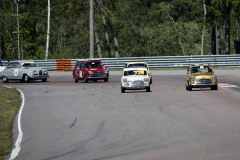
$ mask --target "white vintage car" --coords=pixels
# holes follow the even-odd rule
[[[47,69],[41,68],[43,67],[39,67],[32,61],[13,61],[1,72],[1,76],[3,83],[7,83],[10,80],[20,80],[23,82],[28,82],[31,80],[42,80],[42,82],[46,82],[48,77],[48,73]]]
[[[150,92],[150,79],[148,75],[148,72],[146,68],[124,68],[123,71],[121,81],[121,92],[124,93],[126,89],[127,90],[137,90],[146,89],[147,92]]]

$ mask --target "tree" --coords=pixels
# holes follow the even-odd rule
[[[49,59],[48,58],[49,46],[49,42],[50,28],[50,16],[51,12],[50,14],[51,10],[50,5],[50,0],[48,0],[48,14],[47,18],[48,16],[47,21],[47,31],[46,46],[46,51],[45,60]]]
[[[94,0],[89,0],[90,6],[90,26],[89,24],[90,28],[90,53],[89,58],[93,58],[94,56],[94,11],[93,4],[94,6],[93,1]]]
[[[2,59],[3,49],[3,42],[2,38],[3,32],[2,34],[3,30],[2,15],[2,0],[0,0],[0,61]]]

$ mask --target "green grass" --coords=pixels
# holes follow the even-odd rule
[[[14,119],[19,110],[21,101],[20,94],[16,89],[11,89],[0,86],[0,160],[4,160],[6,157],[11,151],[13,145],[13,141],[12,136],[13,136],[12,131],[13,127]]]

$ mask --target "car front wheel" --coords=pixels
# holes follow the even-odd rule
[[[121,93],[125,93],[125,88],[121,87]]]
[[[211,86],[211,90],[218,90],[218,86],[217,85],[212,87]]]
[[[192,91],[192,88],[189,84],[189,82],[187,82],[186,90],[191,91]]]
[[[47,77],[46,79],[42,79],[42,82],[46,82],[47,81]]]
[[[78,83],[78,80],[76,76],[74,76],[74,82],[77,83]]]
[[[145,91],[150,92],[150,86],[145,89],[147,90]]]

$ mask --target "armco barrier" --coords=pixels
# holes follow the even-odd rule
[[[146,62],[149,64],[150,68],[175,68],[188,66],[192,64],[210,64],[214,66],[240,66],[240,55],[206,55],[202,56],[169,56],[147,57],[134,57],[112,58],[103,58],[101,59],[104,65],[108,67],[110,68],[108,69],[122,69],[126,63],[131,62]],[[79,59],[59,59],[57,60],[35,60],[35,61],[39,66],[43,66],[49,70],[60,71],[70,71],[74,68],[75,64]]]

